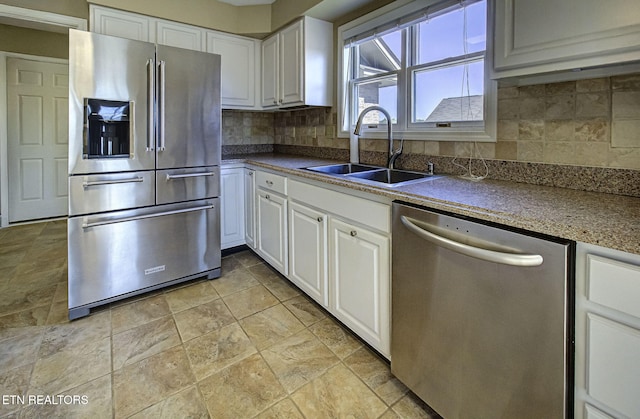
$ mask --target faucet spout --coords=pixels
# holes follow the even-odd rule
[[[387,134],[389,145],[387,164],[388,168],[393,168],[396,159],[402,152],[402,142],[400,147],[397,151],[397,155],[394,156],[392,132],[392,124],[390,115],[387,110],[382,107],[377,105],[373,105],[366,108],[361,112],[356,123],[354,130],[354,135],[360,135],[362,127],[363,120],[365,115],[372,111],[379,111],[385,115],[387,123]]]

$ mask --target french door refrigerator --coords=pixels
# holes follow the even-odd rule
[[[221,156],[220,56],[212,54],[129,40],[70,29],[69,42],[69,202],[68,241],[69,319],[87,316],[91,308],[165,286],[204,276],[214,278],[220,275],[219,165]]]

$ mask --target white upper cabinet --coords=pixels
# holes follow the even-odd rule
[[[199,27],[94,5],[90,5],[90,30],[93,32],[176,47],[213,53],[221,55],[221,106],[226,109],[261,109],[256,99],[258,90],[258,75],[260,59],[260,40],[209,30]]]
[[[156,41],[158,44],[187,49],[201,51],[205,51],[205,42],[206,44],[205,30],[197,27],[163,20],[156,20]]]
[[[496,0],[494,55],[494,78],[515,77],[544,73],[570,70],[640,61],[640,0],[616,0],[615,2],[598,0]]]
[[[317,106],[331,106],[333,99],[332,93],[333,77],[333,27],[331,23],[308,17],[304,17],[268,38],[262,44],[262,106],[266,108],[291,107],[304,105]]]
[[[148,42],[155,42],[155,24],[149,17],[102,7],[90,5],[90,30],[97,33]]]
[[[256,74],[260,51],[258,47],[259,41],[210,31],[207,34],[207,52],[221,55],[221,77],[223,81],[221,87],[222,102],[228,105],[251,108],[256,106]]]

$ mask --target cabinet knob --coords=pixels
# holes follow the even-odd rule
[[[317,217],[317,221],[320,222],[324,221],[323,220],[323,217],[319,217],[321,216]]]
[[[265,195],[265,199],[269,200],[270,199],[270,195]]]
[[[248,175],[253,176],[254,174],[254,172],[252,171],[248,173],[250,174]]]
[[[353,230],[350,232],[351,237],[352,236],[353,237],[357,236],[357,231]]]
[[[279,103],[275,100],[273,100],[273,104],[277,104]]]
[[[266,184],[270,186],[274,185],[273,184],[273,182],[268,180],[266,180]]]
[[[281,98],[278,102],[279,102],[280,105],[281,103],[282,105],[283,101]]]

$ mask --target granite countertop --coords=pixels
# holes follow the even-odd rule
[[[640,255],[640,198],[512,182],[493,180],[474,181],[454,176],[443,176],[430,180],[398,187],[373,186],[306,170],[302,168],[318,165],[345,162],[309,157],[280,154],[256,154],[230,157],[222,163],[244,162],[260,167],[363,191],[432,208],[548,235],[597,245]]]

